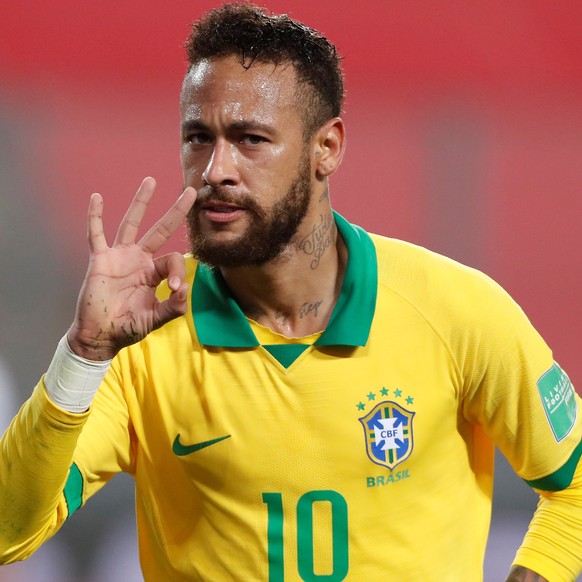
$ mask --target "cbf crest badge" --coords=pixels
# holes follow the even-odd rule
[[[366,416],[359,418],[364,429],[367,452],[370,459],[376,464],[387,467],[392,471],[396,466],[404,461],[411,455],[414,443],[413,436],[413,418],[415,413],[404,408],[396,402],[390,401],[379,402]]]

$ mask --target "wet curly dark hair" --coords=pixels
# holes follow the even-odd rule
[[[231,3],[210,11],[192,26],[192,31],[185,46],[190,68],[202,60],[236,55],[240,57],[242,67],[249,68],[254,62],[279,64],[289,62],[294,66],[298,80],[298,98],[303,111],[304,135],[309,138],[324,122],[341,114],[344,96],[344,87],[341,60],[334,45],[320,33],[285,15],[267,14],[264,9],[249,3]]]

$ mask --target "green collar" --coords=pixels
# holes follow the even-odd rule
[[[375,247],[370,237],[363,229],[348,222],[338,213],[333,212],[339,232],[347,245],[348,253],[348,261],[340,295],[328,325],[324,332],[314,345],[323,346],[339,345],[346,346],[364,346],[367,341],[375,309],[377,292],[377,263]],[[192,290],[192,312],[197,335],[201,344],[210,346],[236,348],[248,348],[260,345],[244,314],[234,299],[219,270],[200,263],[197,267]]]

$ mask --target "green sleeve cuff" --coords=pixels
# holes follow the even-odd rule
[[[567,462],[559,469],[553,473],[543,478],[532,480],[524,480],[530,487],[541,490],[548,491],[557,491],[565,489],[569,486],[572,480],[582,453],[582,442],[580,442],[574,450]]]

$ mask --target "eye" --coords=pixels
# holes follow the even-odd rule
[[[185,142],[195,145],[206,145],[211,143],[212,139],[210,135],[206,133],[200,132],[195,133],[190,133],[185,136]]]
[[[247,145],[258,145],[268,140],[264,137],[259,135],[253,134],[247,134],[249,135],[245,135],[242,139],[241,142]]]

